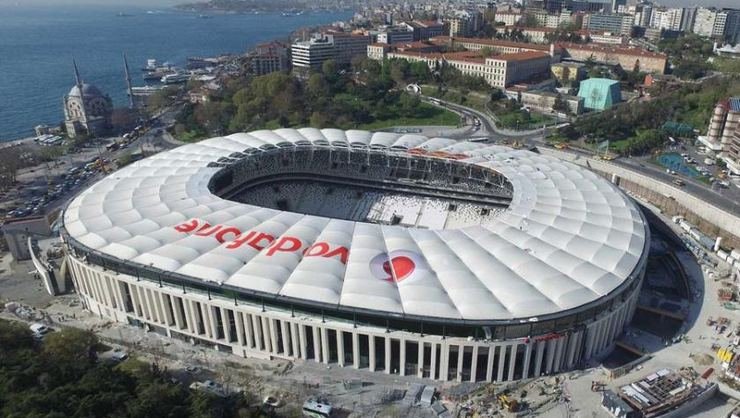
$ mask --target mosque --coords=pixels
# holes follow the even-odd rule
[[[88,135],[91,137],[99,136],[107,132],[111,127],[111,118],[113,110],[113,105],[112,100],[109,96],[104,94],[96,87],[90,84],[84,83],[80,77],[76,62],[73,62],[75,75],[75,84],[70,91],[64,98],[64,106],[65,124],[68,136],[72,138],[82,135]]]

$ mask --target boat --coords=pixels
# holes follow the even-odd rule
[[[133,87],[132,86],[131,91],[134,96],[148,96],[155,93],[163,88],[162,86],[151,86],[147,85],[145,86],[139,86]]]
[[[151,59],[147,59],[147,63],[145,67],[142,68],[142,71],[154,71],[160,66],[158,63],[156,59],[150,58]]]
[[[192,73],[188,73],[174,72],[176,73],[168,74],[163,76],[160,81],[164,84],[173,84],[187,82],[192,77]]]
[[[157,81],[161,80],[163,76],[174,74],[177,72],[173,68],[169,67],[161,67],[156,70],[147,72],[143,74],[143,79],[149,81]]]

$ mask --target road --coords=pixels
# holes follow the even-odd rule
[[[508,140],[516,140],[522,143],[533,146],[549,146],[545,143],[543,134],[540,129],[533,131],[524,131],[517,134],[503,133],[495,127],[495,123],[490,116],[479,111],[465,106],[440,100],[444,105],[469,117],[474,116],[481,120],[481,129],[472,137],[490,137],[493,141]],[[716,190],[703,183],[691,178],[681,177],[685,182],[683,190],[704,201],[709,203],[730,213],[740,214],[740,200],[738,200],[739,193],[735,190],[728,191]],[[667,173],[659,167],[637,160],[629,158],[621,158],[611,161],[615,164],[658,180],[671,185],[675,177]],[[570,149],[564,151],[587,157],[593,157],[593,153]]]

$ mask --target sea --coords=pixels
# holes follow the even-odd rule
[[[245,14],[210,14],[202,15],[170,9],[153,9],[104,5],[27,7],[19,3],[15,5],[0,5],[0,142],[34,136],[33,127],[39,124],[57,125],[63,118],[63,97],[74,86],[73,58],[77,63],[83,80],[94,85],[111,96],[117,108],[127,103],[122,54],[126,52],[134,86],[145,86],[141,70],[149,57],[183,67],[188,56],[214,56],[224,53],[243,53],[262,42],[284,38],[296,29],[350,19],[352,12],[313,12],[295,16],[283,16],[279,13]]]

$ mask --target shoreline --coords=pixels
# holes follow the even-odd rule
[[[63,117],[55,122],[43,121],[43,115],[39,119],[35,119],[26,130],[18,135],[0,136],[0,149],[21,145],[34,144],[37,136],[29,136],[29,134],[33,135],[33,128],[40,124],[55,125],[64,120]],[[290,44],[290,39],[296,32],[307,29],[314,28],[321,25],[312,24],[307,21],[305,25],[293,30],[286,28],[285,32],[264,42],[271,42],[276,41]],[[225,52],[214,55],[210,52],[206,57],[215,57],[223,55],[233,55],[239,57],[245,56],[254,51],[254,46],[248,50],[240,49],[235,51]],[[174,12],[197,16],[199,10],[190,10],[178,9],[176,5],[160,10]],[[250,15],[254,13],[250,12],[243,12],[219,10],[203,11],[204,12],[213,12],[214,15]],[[335,10],[321,9],[319,10],[311,9],[307,10],[305,14],[339,12],[352,10],[350,9],[339,9]],[[257,14],[279,14],[279,11],[261,11]],[[345,17],[332,21],[327,21],[326,25],[337,21],[345,21],[349,18]]]

